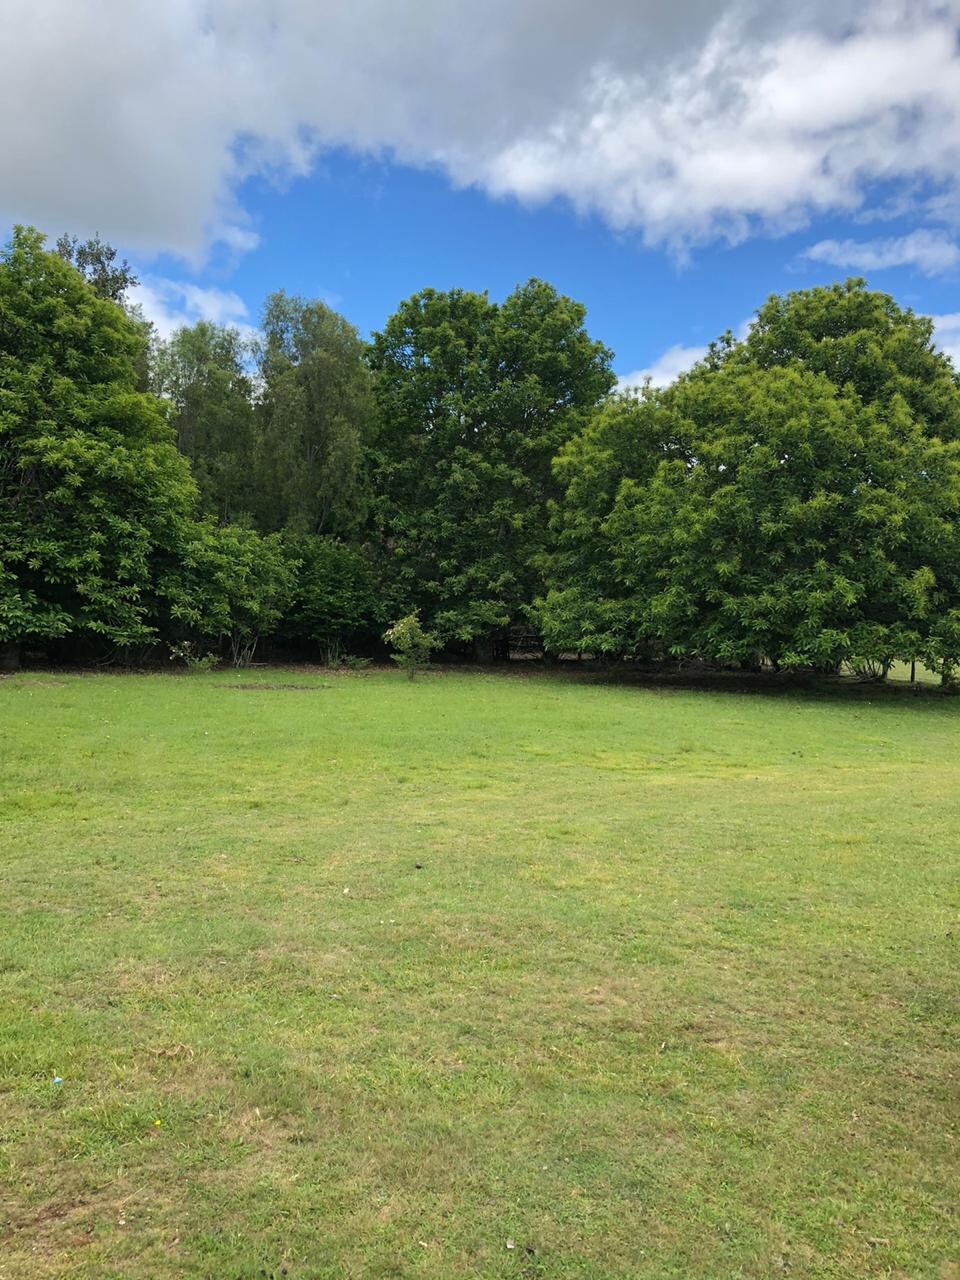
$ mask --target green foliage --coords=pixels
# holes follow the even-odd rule
[[[384,634],[384,640],[397,651],[390,656],[404,670],[410,679],[414,678],[417,670],[428,662],[431,651],[436,647],[435,638],[423,629],[418,613],[414,612],[396,621]]]
[[[186,640],[169,647],[169,654],[172,661],[184,664],[191,673],[198,674],[206,673],[217,667],[220,661],[218,655],[210,652],[200,653],[192,641]]]
[[[74,267],[101,298],[123,305],[127,290],[140,282],[125,259],[117,261],[117,250],[98,236],[81,241],[75,236],[64,234],[56,241],[56,252],[66,262]]]
[[[606,408],[557,461],[567,499],[557,518],[558,542],[553,589],[540,604],[545,631],[554,644],[619,652],[652,646],[661,653],[752,665],[763,656],[778,666],[835,670],[842,662],[887,665],[895,658],[921,657],[931,662],[960,651],[960,549],[956,520],[960,503],[959,447],[930,437],[899,394],[886,409],[862,402],[851,385],[841,390],[823,375],[792,366],[766,369],[738,360],[702,368],[666,393],[625,400]]]
[[[198,496],[186,462],[177,451],[157,400],[137,390],[137,360],[142,350],[141,330],[117,305],[104,299],[60,256],[45,251],[41,234],[19,227],[0,258],[0,642],[40,642],[71,636],[119,646],[144,642],[154,634],[149,615],[154,581],[165,571],[191,520]]]
[[[190,637],[224,646],[234,667],[248,666],[261,640],[275,633],[294,592],[296,563],[287,558],[279,535],[262,536],[250,529],[203,522],[193,526],[190,537],[182,544],[179,564],[163,586],[172,622]]]
[[[825,375],[839,388],[851,386],[862,402],[884,409],[901,396],[924,431],[948,441],[960,438],[960,382],[949,358],[933,348],[933,324],[930,318],[899,307],[889,295],[868,289],[861,278],[773,297],[761,308],[743,345],[729,345],[725,358],[767,368],[795,365]]]
[[[364,345],[354,327],[323,303],[288,296],[282,291],[269,296],[264,310],[260,368],[262,391],[259,407],[260,433],[256,471],[258,525],[265,531],[287,529],[293,532],[340,536],[354,532],[366,515],[366,452],[372,426],[373,405]]]
[[[380,596],[370,561],[362,551],[335,539],[305,535],[287,535],[284,539],[286,554],[296,562],[296,582],[285,614],[284,635],[294,641],[305,642],[318,649],[325,662],[332,664],[341,660],[347,646],[370,634],[376,623],[382,622]]]
[[[642,602],[621,584],[616,565],[616,552],[606,525],[624,478],[647,479],[680,429],[661,392],[649,388],[639,396],[614,396],[594,413],[585,429],[566,444],[554,462],[555,475],[564,492],[562,501],[550,503],[551,551],[544,561],[550,588],[536,603],[534,614],[548,652],[583,651],[617,657],[644,657],[650,654],[650,641],[637,614]]]
[[[248,348],[238,331],[202,321],[175,331],[168,341],[157,345],[152,364],[151,386],[170,406],[170,422],[176,432],[178,448],[190,461],[205,511],[220,521],[248,523],[255,503],[254,474],[256,448],[252,383],[247,372]]]
[[[960,661],[960,381],[948,358],[934,349],[932,324],[857,280],[768,299],[742,342],[727,332],[673,388],[611,398],[610,352],[585,333],[583,307],[534,279],[496,305],[481,293],[425,290],[404,302],[367,349],[352,326],[323,304],[276,293],[266,302],[261,343],[204,321],[153,345],[146,395],[148,324],[119,305],[135,277],[104,241],[62,238],[54,255],[35,232],[19,228],[0,262],[0,655],[15,666],[22,644],[69,646],[73,653],[167,644],[187,658],[214,644],[242,665],[269,636],[317,650],[330,663],[375,638],[386,619],[400,615],[398,660],[416,670],[418,648],[472,646],[478,657],[505,656],[510,625],[535,619],[549,651],[835,670],[841,665],[880,678],[894,661],[918,659],[951,681]]]
[[[536,565],[547,538],[546,499],[553,490],[550,466],[553,455],[581,424],[583,415],[611,388],[610,351],[590,339],[583,327],[584,308],[534,279],[498,306],[481,293],[424,291],[403,303],[374,340],[371,361],[376,377],[379,430],[376,451],[377,523],[382,542],[386,576],[400,600],[423,611],[440,642],[486,640],[523,616],[539,579]]]

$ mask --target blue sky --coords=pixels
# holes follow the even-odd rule
[[[622,375],[653,366],[672,347],[699,348],[727,328],[738,329],[769,294],[843,279],[860,271],[805,259],[810,244],[856,237],[864,228],[851,218],[824,217],[787,236],[756,235],[735,246],[715,244],[693,248],[683,261],[667,248],[646,248],[636,231],[614,231],[595,214],[579,214],[560,198],[542,206],[527,206],[510,197],[493,198],[475,189],[455,189],[443,174],[362,158],[341,150],[324,158],[315,173],[279,188],[259,179],[249,182],[242,195],[261,244],[241,256],[230,254],[189,277],[177,259],[138,263],[146,275],[170,275],[238,293],[254,322],[265,294],[274,289],[322,297],[366,333],[380,327],[399,301],[422,287],[486,290],[497,300],[529,276],[540,276],[588,307],[588,330],[615,350],[615,370]],[[872,285],[894,294],[900,302],[936,316],[960,310],[960,269],[930,277],[910,265],[865,272]],[[907,237],[915,225],[909,217],[884,223],[885,237]]]
[[[960,356],[960,0],[797,0],[788,7],[755,0],[482,0],[180,0],[159,6],[151,0],[5,0],[0,45],[0,226],[29,221],[49,232],[101,233],[129,256],[143,279],[136,299],[161,330],[202,317],[248,327],[272,289],[323,297],[366,333],[380,326],[402,298],[425,286],[485,289],[496,299],[533,274],[587,304],[589,330],[614,348],[619,375],[648,370],[667,381],[725,327],[740,328],[768,294],[861,274],[905,303],[937,317],[940,344]]]

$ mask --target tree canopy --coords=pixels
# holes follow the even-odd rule
[[[0,259],[0,640],[10,642],[47,640],[72,634],[124,645],[150,637],[149,598],[159,563],[175,554],[182,524],[191,518],[198,496],[187,462],[178,451],[157,400],[137,390],[136,362],[141,349],[141,333],[120,307],[102,297],[59,255],[45,251],[40,234],[20,227]]]
[[[248,521],[259,500],[255,484],[256,440],[253,383],[248,370],[249,353],[239,331],[202,321],[193,326],[180,328],[164,343],[159,343],[152,362],[151,387],[167,403],[179,450],[189,459],[205,511],[221,522]]]
[[[532,279],[497,304],[482,292],[425,290],[404,301],[369,344],[325,302],[274,293],[267,300],[258,339],[203,321],[147,345],[144,321],[124,305],[133,274],[105,242],[63,238],[53,254],[36,231],[19,228],[0,259],[0,644],[86,656],[136,648],[195,655],[210,649],[243,664],[266,642],[334,662],[354,649],[383,653],[384,638],[417,631],[447,655],[505,656],[511,626],[536,624],[546,651],[827,671],[848,667],[883,673],[894,659],[921,659],[949,678],[960,658],[960,379],[933,342],[932,323],[857,280],[768,299],[743,339],[724,334],[696,367],[665,389],[613,394],[612,353],[587,333],[583,306]]]
[[[301,533],[337,535],[357,531],[367,512],[366,455],[373,423],[372,393],[364,346],[355,328],[321,301],[308,301],[279,292],[270,295],[264,310],[259,369],[262,386],[258,408],[260,440],[255,508],[261,529],[289,529]]]
[[[949,359],[933,345],[933,320],[900,307],[888,294],[869,290],[864,279],[854,278],[845,282],[770,297],[759,311],[742,345],[730,347],[727,359],[744,359],[760,368],[795,366],[826,375],[837,387],[851,386],[863,403],[889,407],[896,395],[902,397],[925,433],[947,440],[960,439],[960,400],[958,376]]]
[[[750,664],[766,659],[778,666],[835,670],[841,663],[885,668],[896,658],[924,656],[935,666],[960,649],[960,552],[956,520],[960,510],[960,457],[953,433],[960,411],[960,389],[949,361],[931,348],[929,324],[853,282],[769,300],[744,342],[722,341],[698,367],[667,390],[616,399],[598,411],[585,431],[562,450],[555,464],[565,497],[554,509],[549,591],[540,599],[539,618],[549,646],[638,656],[671,655]]]
[[[540,281],[530,280],[498,306],[481,293],[426,290],[405,301],[373,340],[372,355],[378,415],[375,467],[376,511],[386,573],[405,612],[419,608],[430,631],[442,641],[476,642],[482,651],[492,655],[506,626],[523,616],[538,580],[537,560],[547,540],[546,500],[553,488],[550,466],[553,455],[613,384],[608,348],[590,338],[584,328],[584,308]]]
[[[56,241],[56,250],[59,256],[77,270],[100,297],[120,304],[124,303],[127,291],[140,283],[126,259],[118,260],[117,250],[97,235],[84,241],[65,233]]]

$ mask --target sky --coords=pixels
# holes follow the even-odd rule
[[[936,321],[937,342],[960,361],[960,0],[589,0],[192,0],[0,0],[0,232],[28,222],[49,233],[100,234],[129,258],[141,280],[134,298],[163,333],[200,318],[255,327],[264,296],[276,288],[327,301],[366,334],[380,327],[402,299],[423,287],[484,289],[496,300],[533,275],[586,304],[588,330],[615,350],[614,367],[626,385],[645,375],[668,382],[727,327],[739,333],[768,294],[860,275]]]

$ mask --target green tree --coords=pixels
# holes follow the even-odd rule
[[[523,617],[539,585],[537,562],[547,539],[546,501],[554,486],[550,464],[558,448],[582,425],[583,415],[612,387],[611,353],[584,330],[584,308],[540,281],[530,280],[498,307],[483,294],[426,290],[405,301],[374,340],[371,361],[375,373],[378,414],[376,461],[377,519],[385,552],[385,575],[403,606],[420,608],[440,642],[472,642],[479,656],[490,658],[503,651],[508,625]]]
[[[100,297],[124,305],[127,290],[139,284],[139,280],[125,258],[117,262],[117,250],[98,235],[81,242],[78,237],[64,234],[56,241],[56,251],[61,258],[75,268]]]
[[[772,297],[762,306],[743,344],[726,344],[724,358],[765,368],[795,366],[826,375],[837,387],[851,386],[863,402],[885,408],[901,395],[924,432],[948,440],[960,439],[960,380],[949,358],[934,347],[932,320],[900,307],[888,294],[868,289],[863,279],[851,279],[846,282]]]
[[[218,526],[211,521],[195,522],[179,546],[179,558],[159,585],[165,615],[160,629],[170,637],[212,643],[226,650],[233,665],[240,667],[249,665],[261,641],[275,634],[293,595],[297,564],[285,554],[279,535],[262,536],[255,531],[234,525]]]
[[[56,242],[56,253],[78,271],[99,296],[122,307],[137,327],[141,340],[141,346],[135,357],[137,376],[137,390],[144,391],[150,390],[150,369],[152,349],[156,342],[156,332],[152,322],[146,319],[140,306],[129,302],[126,292],[140,283],[126,259],[118,260],[117,250],[97,235],[84,241],[65,233]]]
[[[596,619],[608,608],[620,628],[610,644],[616,650],[655,644],[671,654],[750,664],[763,656],[783,668],[833,669],[843,662],[886,669],[894,659],[924,656],[935,662],[960,651],[960,547],[956,522],[960,509],[960,446],[931,437],[900,394],[886,408],[863,403],[850,384],[841,390],[824,375],[795,367],[757,368],[743,361],[697,371],[662,396],[627,402],[603,414],[557,464],[572,508],[563,524],[578,560],[554,562],[559,575],[541,607],[549,627],[567,628],[567,642],[576,635],[579,578],[574,570],[592,533],[599,533],[608,574],[593,578],[580,615],[584,645],[607,643]]]
[[[36,230],[19,228],[0,257],[0,643],[11,646],[66,637],[116,645],[139,644],[154,635],[149,615],[152,586],[171,560],[195,509],[198,493],[155,398],[137,391],[136,361],[143,345],[139,329],[117,305],[100,297],[76,270],[56,254],[45,251],[43,238]]]
[[[199,488],[204,510],[222,523],[249,522],[255,504],[254,473],[256,454],[253,389],[247,366],[250,353],[238,330],[202,321],[193,326],[180,328],[165,342],[158,343],[152,364],[152,388],[171,405],[170,421],[176,433],[178,448],[189,460]]]
[[[417,671],[429,661],[430,653],[436,646],[435,638],[423,629],[417,612],[413,612],[395,622],[384,634],[384,639],[395,651],[391,656],[412,681]]]
[[[554,462],[555,477],[564,494],[561,500],[550,502],[550,547],[543,563],[550,590],[536,602],[535,617],[548,653],[583,651],[613,657],[647,658],[655,655],[641,619],[643,601],[623,584],[617,568],[617,549],[607,525],[626,477],[636,484],[649,481],[661,458],[684,455],[683,425],[669,407],[663,392],[650,386],[637,394],[611,396],[591,417],[586,427],[563,447]]]
[[[318,649],[324,661],[332,665],[346,655],[352,644],[372,636],[375,625],[382,620],[381,597],[370,560],[362,550],[334,539],[309,535],[289,535],[284,538],[285,553],[296,562],[296,578],[290,602],[285,614],[283,633],[285,638]]]
[[[365,347],[354,327],[323,303],[288,296],[281,291],[268,297],[263,316],[263,340],[260,352],[261,401],[259,455],[256,471],[259,496],[258,521],[264,531],[287,529],[297,533],[349,535],[361,524],[366,513],[366,454],[372,422],[372,396]]]

